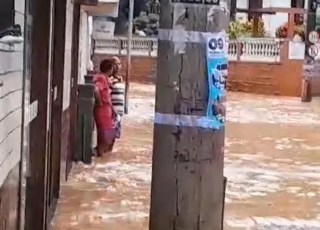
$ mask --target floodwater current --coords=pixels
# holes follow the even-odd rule
[[[320,100],[315,100],[311,103],[302,104],[298,98],[261,96],[238,93],[228,93],[228,113],[226,129],[225,174],[228,178],[225,215],[225,230],[267,229],[274,230],[320,230]],[[64,183],[61,188],[61,195],[57,211],[53,223],[53,230],[81,229],[122,230],[148,230],[148,222],[150,195],[152,142],[153,133],[152,126],[154,107],[154,85],[133,84],[131,88],[130,113],[125,119],[122,139],[118,142],[114,153],[101,159],[96,159],[93,164],[88,166],[80,164],[74,165],[69,181]]]

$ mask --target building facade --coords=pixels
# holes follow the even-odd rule
[[[36,230],[48,229],[58,200],[61,181],[66,180],[71,169],[76,146],[77,90],[78,82],[83,82],[83,76],[86,72],[90,54],[88,13],[82,8],[81,1],[65,0],[60,1],[56,0],[8,0],[0,2],[0,156],[0,230],[6,230],[25,229]]]
[[[287,8],[296,7],[308,9],[308,0],[237,0],[237,8],[245,9],[249,9],[250,5],[254,6],[251,8],[264,8],[275,7],[273,8],[280,7]],[[278,27],[282,25],[288,21],[288,14],[284,13],[278,13],[274,15],[264,15],[262,16],[265,26],[267,36],[271,37],[275,37],[275,32]],[[248,15],[244,13],[237,13],[235,17],[239,20],[248,20]],[[250,2],[254,2],[255,4],[250,4]]]
[[[24,0],[9,0],[0,2],[1,14],[0,19],[1,23],[0,46],[0,229],[16,229],[18,226],[20,199],[19,201],[20,185],[20,165],[22,154],[21,150],[23,123],[22,125],[23,110],[22,106],[23,84],[23,78],[24,74],[23,70],[24,62],[24,47],[21,34],[15,34],[15,36],[9,36],[12,31],[11,26],[16,25],[21,28],[23,33],[24,24],[25,8]]]

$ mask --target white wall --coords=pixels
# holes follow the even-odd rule
[[[109,20],[105,17],[101,17],[94,17],[93,20],[93,32],[92,34],[93,38],[98,40],[101,39],[108,39],[113,37],[114,35],[115,27],[115,23]]]
[[[17,166],[21,158],[20,146],[21,142],[22,100],[23,61],[23,44],[12,46],[4,44],[0,44],[0,80],[3,84],[0,88],[0,188],[11,171],[11,170]],[[20,24],[23,29],[24,25],[24,0],[15,0],[15,9],[17,12],[15,18],[15,23]]]
[[[83,10],[81,10],[81,14],[80,19],[81,17],[80,26],[80,33],[79,52],[79,70],[78,83],[84,83],[84,76],[87,72],[88,66],[89,66],[90,54],[90,45],[89,40],[90,36],[89,31],[89,25],[88,14]]]
[[[114,35],[115,23],[110,21],[106,20],[106,16],[113,17],[118,17],[119,5],[120,4],[116,1],[112,3],[106,3],[102,4],[102,3],[97,6],[89,7],[84,7],[84,9],[89,13],[87,14],[94,16],[98,16],[93,18],[93,28],[92,34],[93,38],[98,39],[102,39],[111,37]]]
[[[71,0],[67,0],[66,9],[66,24],[65,53],[64,77],[63,96],[63,110],[65,110],[69,107],[70,103],[71,83],[71,74],[72,54],[72,36],[73,16],[73,1]]]
[[[265,25],[266,31],[269,36],[275,36],[275,32],[278,27],[282,25],[288,21],[288,14],[284,13],[278,13],[275,15],[264,15],[263,18]],[[291,0],[264,0],[263,3],[263,7],[282,7],[291,8]]]

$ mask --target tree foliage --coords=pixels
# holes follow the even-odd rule
[[[160,15],[160,1],[158,0],[148,0],[147,6],[148,12],[148,13],[153,14]]]
[[[159,22],[159,16],[156,14],[147,14],[146,12],[142,12],[139,17],[135,18],[134,21],[134,26],[136,30],[142,31],[148,36],[154,36],[158,34]]]
[[[148,36],[154,36],[158,34],[159,21],[160,9],[160,0],[147,0],[147,12],[141,12],[139,16],[134,19],[134,28],[138,30],[142,31]],[[244,37],[252,37],[253,33],[253,20],[244,22],[238,21],[231,21],[228,30],[229,38],[234,39]],[[258,26],[258,30],[256,36],[257,37],[264,37],[266,33],[264,23],[262,19],[263,18],[259,18]]]
[[[287,38],[288,34],[288,23],[284,23],[284,24],[277,28],[276,33],[276,37],[279,38]],[[305,26],[302,24],[298,24],[297,22],[294,27],[294,35],[299,35],[304,42],[305,39]]]
[[[234,39],[245,37],[252,37],[253,35],[253,22],[252,20],[243,22],[238,20],[230,22],[229,27],[227,33],[228,31],[229,38]],[[258,27],[256,37],[264,37],[266,33],[263,20],[261,19],[263,18],[259,18]]]
[[[135,29],[142,31],[148,36],[154,36],[158,34],[159,22],[160,8],[160,4],[159,0],[149,0],[147,4],[147,12],[141,12],[139,17],[134,18],[134,25]]]

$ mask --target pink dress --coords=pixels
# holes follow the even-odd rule
[[[94,117],[97,128],[98,134],[98,142],[109,142],[111,138],[112,139],[113,139],[115,134],[113,120],[112,104],[111,99],[110,90],[110,86],[106,76],[105,76],[101,74],[96,74],[93,80],[97,91],[99,92],[100,98],[101,103],[96,103],[95,107],[94,108]]]

